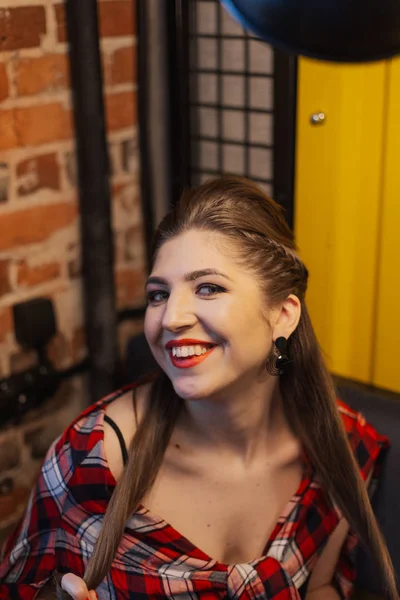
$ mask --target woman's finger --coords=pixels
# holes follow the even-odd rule
[[[75,600],[96,600],[95,592],[89,592],[86,584],[83,579],[71,573],[68,573],[62,577],[61,582],[61,588],[65,591]]]

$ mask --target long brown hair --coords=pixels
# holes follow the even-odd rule
[[[289,338],[289,350],[294,362],[289,373],[280,377],[280,385],[286,417],[305,449],[324,489],[333,499],[365,547],[369,548],[378,565],[390,600],[398,599],[395,574],[387,548],[372,510],[365,484],[362,478],[337,408],[334,386],[322,356],[305,303],[308,274],[306,267],[297,255],[293,235],[284,218],[282,208],[252,182],[243,178],[226,176],[209,181],[193,191],[184,193],[176,208],[166,215],[158,227],[153,240],[153,263],[162,244],[186,231],[197,230],[216,232],[231,242],[236,262],[257,278],[266,306],[280,305],[291,293],[301,300],[301,315],[298,327]],[[89,589],[96,588],[109,571],[124,530],[126,520],[137,508],[145,494],[151,489],[159,469],[181,408],[181,400],[176,394],[168,377],[162,372],[155,379],[145,414],[130,445],[128,462],[118,482],[105,514],[102,528],[84,577]]]

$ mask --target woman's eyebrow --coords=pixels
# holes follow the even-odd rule
[[[218,275],[223,277],[231,281],[233,280],[228,276],[222,272],[212,268],[205,268],[207,269],[198,270],[187,273],[184,276],[184,281],[187,282],[193,281],[201,277],[211,275]],[[145,287],[150,284],[168,285],[168,281],[162,277],[151,276],[147,280]]]

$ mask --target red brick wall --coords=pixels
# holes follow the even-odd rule
[[[15,341],[11,308],[15,303],[35,297],[45,296],[54,299],[59,333],[49,346],[50,355],[58,366],[65,367],[81,359],[86,353],[83,322],[79,222],[79,208],[77,198],[74,132],[71,111],[66,33],[63,3],[55,0],[11,0],[0,3],[0,379],[35,362],[35,353],[22,352]],[[143,288],[145,272],[138,174],[135,58],[136,46],[134,15],[134,0],[99,0],[99,12],[109,149],[112,166],[112,211],[116,255],[115,276],[119,307],[140,306],[144,303]],[[54,397],[18,426],[0,430],[0,544],[21,514],[42,459],[50,443],[89,401],[82,377],[64,383]],[[122,352],[128,335],[141,329],[141,324],[126,322],[119,327],[119,344]]]
[[[79,223],[79,209],[77,200],[74,134],[71,110],[64,3],[54,0],[11,0],[0,5],[0,379],[25,363],[25,357],[14,338],[11,308],[14,303],[37,296],[47,296],[53,299],[58,319],[59,336],[51,345],[59,349],[52,355],[64,367],[85,354],[81,294]],[[139,206],[135,61],[136,49],[134,0],[99,0],[99,15],[109,149],[112,163],[113,223],[117,259],[115,271],[119,307],[141,305],[143,301],[144,260],[141,211]],[[120,336],[126,337],[127,324]]]

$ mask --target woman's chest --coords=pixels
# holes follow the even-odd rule
[[[169,472],[167,468],[161,470],[151,491],[142,501],[143,505],[170,525],[189,542],[208,556],[225,564],[235,564],[249,562],[263,555],[267,544],[279,518],[298,489],[302,478],[302,462],[298,460],[284,468],[266,469],[262,474],[239,477],[229,477],[229,472],[220,477],[217,473],[212,477],[177,476],[176,472]]]

